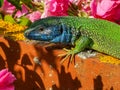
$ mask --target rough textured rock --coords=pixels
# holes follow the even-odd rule
[[[37,44],[28,44],[22,41],[14,41],[1,37],[0,40],[0,70],[4,68],[9,68],[10,71],[15,75],[17,79],[15,82],[15,90],[79,90],[119,90],[120,88],[120,65],[108,64],[100,62],[98,57],[89,58],[85,60],[80,59],[76,54],[75,60],[75,64],[74,62],[69,64],[69,67],[68,64],[68,58],[61,66],[60,61],[63,58],[56,56],[59,54],[64,53],[64,51],[60,49],[45,48]]]

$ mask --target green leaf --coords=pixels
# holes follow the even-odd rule
[[[5,15],[4,17],[4,21],[7,21],[12,23],[16,23],[14,19],[11,15]]]
[[[0,7],[2,7],[3,3],[4,0],[0,0]]]
[[[29,26],[31,23],[31,21],[27,18],[23,16],[23,17],[20,18],[20,20],[19,24],[25,26]]]
[[[18,9],[21,10],[21,7],[20,0],[8,0],[8,2],[9,2],[13,5]]]

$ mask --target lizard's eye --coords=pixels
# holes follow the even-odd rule
[[[42,27],[40,27],[39,30],[42,31],[45,29]]]

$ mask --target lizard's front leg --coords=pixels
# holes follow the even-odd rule
[[[59,56],[64,56],[66,57],[62,59],[61,62],[62,64],[70,55],[71,57],[70,58],[70,62],[72,62],[74,55],[84,50],[85,48],[90,47],[90,45],[94,42],[88,37],[84,36],[80,36],[80,38],[79,39],[75,41],[75,47],[70,49],[71,50],[66,49],[62,49],[66,51],[66,53],[58,55]]]

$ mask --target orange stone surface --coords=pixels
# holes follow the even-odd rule
[[[61,49],[46,48],[37,44],[29,44],[25,42],[21,41],[15,41],[0,37],[0,70],[4,68],[8,68],[16,77],[17,79],[14,84],[15,84],[15,90],[120,90],[120,65],[116,65],[104,63],[100,62],[98,57],[89,58],[85,60],[81,59],[76,55],[75,59],[75,63],[73,62],[68,64],[69,59],[68,59],[62,64],[60,64],[61,57],[58,57],[58,54],[61,54],[65,52]]]

